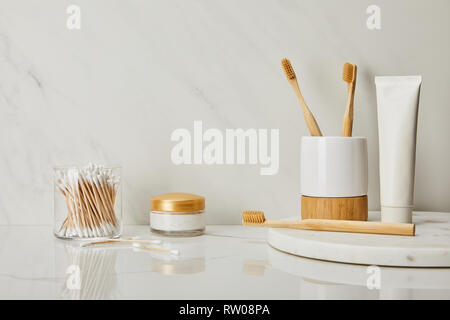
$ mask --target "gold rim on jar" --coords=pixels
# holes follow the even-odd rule
[[[205,206],[205,198],[194,194],[184,193],[169,193],[165,194],[162,194],[151,198],[151,211],[170,212],[177,212],[181,213],[186,212],[192,212],[204,210]]]

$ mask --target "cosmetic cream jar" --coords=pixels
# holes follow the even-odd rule
[[[156,196],[151,198],[150,226],[152,232],[170,236],[195,236],[203,234],[205,227],[205,197],[187,193],[169,193]]]

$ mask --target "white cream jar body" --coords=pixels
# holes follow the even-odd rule
[[[185,193],[170,193],[157,196],[151,199],[151,204],[150,221],[151,231],[157,233],[169,236],[195,236],[203,234],[205,229],[205,202],[204,197]]]

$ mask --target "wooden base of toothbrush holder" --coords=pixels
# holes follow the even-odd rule
[[[305,196],[301,195],[301,213],[302,219],[321,219],[344,220],[348,220],[367,221],[368,217],[368,200],[367,196],[349,197],[336,198],[314,197]]]

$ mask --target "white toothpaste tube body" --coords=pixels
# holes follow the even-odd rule
[[[377,100],[379,147],[380,181],[381,217],[382,222],[411,223],[412,219],[414,187],[417,123],[419,100],[422,76],[389,76],[387,77],[375,77]]]

